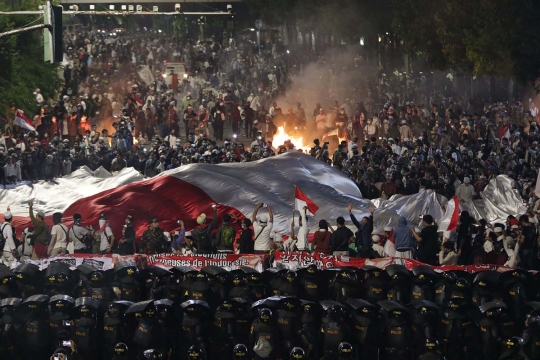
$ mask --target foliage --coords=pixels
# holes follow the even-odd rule
[[[11,105],[24,110],[28,113],[32,113],[35,109],[33,91],[38,87],[45,98],[52,97],[61,85],[56,65],[43,62],[43,30],[35,30],[30,32],[0,38],[0,118],[4,117]],[[0,33],[25,26],[30,23],[34,25],[40,23],[44,20],[36,20],[37,16],[10,16],[2,15],[0,19]],[[4,11],[19,10],[26,10],[37,7],[36,3],[26,0],[17,3],[14,9],[5,5],[5,3],[0,3],[0,10]]]

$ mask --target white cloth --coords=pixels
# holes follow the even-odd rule
[[[263,227],[257,222],[253,224],[254,234],[254,238],[257,237],[254,243],[254,250],[261,251],[270,251],[270,235],[273,227],[273,223],[269,222]]]
[[[57,224],[52,227],[51,231],[51,235],[56,235],[56,240],[53,249],[64,248],[64,250],[67,246],[67,235],[68,229],[65,225],[61,224]]]
[[[378,244],[373,244],[372,247],[375,252],[382,258],[387,256],[384,250],[383,246],[382,246]]]

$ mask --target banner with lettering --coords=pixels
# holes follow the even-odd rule
[[[188,266],[198,270],[206,266],[219,266],[228,271],[235,270],[242,266],[245,267],[249,267],[261,272],[263,271],[263,264],[267,257],[267,255],[246,254],[231,254],[220,253],[216,254],[190,255],[163,254],[145,255],[146,265],[162,265],[166,267]]]
[[[40,260],[30,260],[24,261],[38,265],[42,271],[47,268],[50,263],[57,262],[67,263],[73,271],[80,264],[89,264],[101,270],[106,270],[113,269],[116,262],[127,261],[132,261],[136,263],[138,268],[142,269],[150,265],[160,265],[169,268],[179,266],[187,266],[192,267],[198,270],[206,266],[212,265],[222,267],[227,270],[235,270],[242,266],[250,267],[260,272],[263,272],[263,264],[268,255],[245,254],[247,255],[233,254],[216,254],[194,255],[161,254],[151,255],[139,254],[123,256],[115,254],[98,255],[82,254],[74,254],[72,255],[58,256]],[[15,261],[10,265],[12,269],[16,268],[21,262]]]
[[[68,264],[71,270],[75,270],[77,266],[84,264],[88,264],[100,270],[107,270],[113,268],[114,264],[113,257],[121,257],[113,254],[104,255],[78,254],[72,254],[74,255],[57,256],[39,260],[29,260],[23,261],[38,265],[41,271],[42,270],[46,269],[50,263],[56,262],[60,262]],[[16,260],[9,266],[13,269],[22,263]]]
[[[409,259],[391,258],[393,257],[374,259],[369,259],[357,258],[346,256],[336,256],[319,253],[315,253],[311,254],[302,252],[275,252],[272,266],[278,268],[283,268],[295,270],[314,264],[320,269],[325,269],[335,267],[340,267],[347,266],[359,268],[368,265],[375,266],[383,269],[387,266],[393,264],[399,264],[404,265],[409,270],[416,266],[425,264],[415,260]],[[512,269],[509,267],[486,264],[484,265],[473,265],[463,266],[457,265],[431,266],[434,270],[440,272],[454,270],[464,270],[471,273],[475,273],[488,270],[494,270],[502,272]]]

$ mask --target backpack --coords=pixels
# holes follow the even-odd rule
[[[210,252],[212,246],[210,237],[208,233],[206,226],[205,228],[199,228],[195,229],[192,233],[192,235],[195,241],[195,248],[196,246],[198,252],[202,251],[202,250]]]
[[[228,224],[221,227],[221,246],[228,249],[232,249],[236,234],[233,228],[230,224]]]
[[[6,241],[5,237],[4,236],[3,232],[5,228],[8,223],[4,223],[0,228],[0,252],[3,251]]]

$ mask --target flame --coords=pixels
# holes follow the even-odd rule
[[[84,114],[81,118],[81,122],[86,122],[87,120],[87,116],[84,116]]]
[[[296,138],[287,134],[283,126],[279,126],[277,132],[274,136],[272,142],[274,147],[276,147],[284,144],[286,142],[285,141],[289,140],[293,143],[297,150],[301,150],[304,152],[309,152],[310,148],[309,146],[303,144],[303,137]]]
[[[138,139],[134,138],[133,141],[133,145],[138,145],[139,141],[138,143]]]

